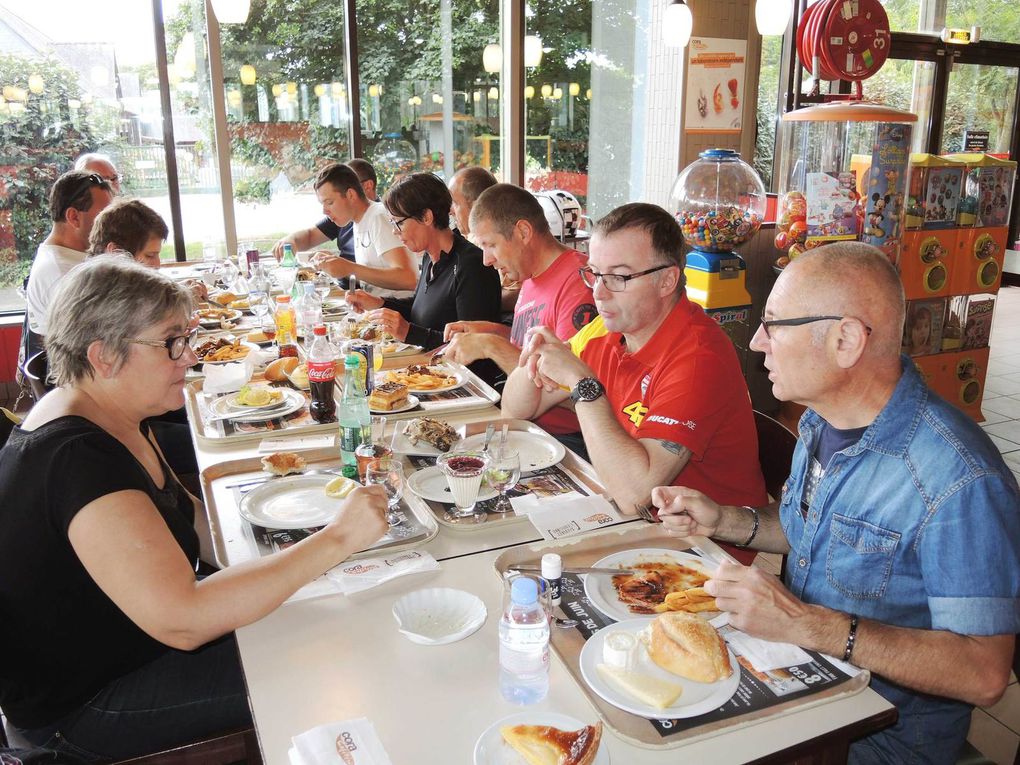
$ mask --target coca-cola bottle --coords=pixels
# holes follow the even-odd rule
[[[336,422],[336,402],[334,397],[335,367],[339,352],[336,346],[330,343],[326,335],[326,327],[320,323],[313,328],[314,339],[309,350],[307,360],[307,368],[311,394],[310,414],[317,423],[329,423]]]

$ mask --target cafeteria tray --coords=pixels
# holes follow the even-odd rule
[[[449,505],[428,500],[422,500],[429,508],[439,524],[456,532],[472,532],[519,523],[529,523],[527,516],[517,514],[512,511],[504,514],[490,511],[485,507],[495,503],[496,498],[479,504],[479,508],[486,514],[486,521],[482,523],[449,521],[444,517]],[[601,494],[608,497],[608,492],[599,480],[594,468],[591,464],[583,460],[570,449],[566,449],[565,457],[556,465],[568,479],[589,496]],[[497,444],[500,437],[500,429],[503,423],[509,424],[509,430],[524,432],[543,438],[553,440],[552,436],[536,424],[528,420],[512,419],[499,419],[491,421],[496,425],[492,443]],[[455,426],[455,430],[464,438],[485,432],[488,422],[483,420]],[[405,457],[405,471],[408,475],[419,468],[414,461]]]
[[[327,433],[339,430],[337,423],[318,424],[312,420],[307,408],[287,417],[262,423],[248,423],[239,429],[224,421],[208,422],[209,406],[215,395],[203,393],[204,378],[189,382],[185,387],[185,407],[197,440],[204,445],[233,444],[266,438],[311,433]],[[467,379],[461,389],[468,394],[460,398],[430,399],[429,395],[419,394],[420,406],[405,412],[387,414],[390,421],[404,420],[426,415],[439,417],[492,407],[499,401],[501,395],[468,368],[457,364],[449,364]],[[265,379],[258,374],[251,379],[257,382]],[[284,381],[275,385],[290,385]],[[455,392],[444,392],[447,396]]]
[[[651,721],[613,706],[592,691],[582,677],[579,660],[586,639],[585,632],[592,632],[614,623],[591,606],[574,585],[574,595],[567,591],[568,583],[565,576],[562,602],[557,614],[580,622],[576,628],[565,629],[553,627],[550,644],[572,678],[584,693],[606,725],[622,739],[646,749],[673,749],[741,727],[793,713],[837,699],[852,696],[866,689],[870,681],[870,673],[864,670],[850,676],[839,666],[813,652],[808,652],[813,659],[817,657],[844,679],[830,682],[816,692],[811,685],[794,698],[748,709],[726,719],[708,719],[699,722],[699,717],[659,723],[659,728]],[[683,539],[667,536],[661,524],[641,524],[612,529],[578,538],[521,545],[506,550],[494,562],[495,571],[502,580],[513,565],[538,565],[544,553],[555,552],[561,556],[564,567],[588,566],[611,554],[636,548],[665,548],[722,559],[728,556],[709,539],[702,537]],[[741,684],[734,696],[742,701],[745,684],[762,686],[741,663]],[[700,717],[718,716],[718,710]],[[575,603],[578,608],[568,609],[568,603]]]
[[[261,456],[232,460],[212,465],[201,472],[200,479],[217,564],[222,568],[260,557],[260,553],[250,524],[239,514],[235,499],[235,488],[269,476],[262,470]],[[413,514],[418,524],[425,529],[425,534],[410,540],[396,539],[354,554],[351,559],[375,556],[381,553],[389,554],[419,547],[427,543],[438,534],[439,528],[432,513],[422,500],[409,492],[405,492],[401,505]],[[308,463],[308,471],[338,468],[340,463],[336,449],[328,448],[300,452]]]

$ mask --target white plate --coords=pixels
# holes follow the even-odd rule
[[[713,571],[703,559],[691,554],[665,549],[646,548],[622,551],[608,556],[592,564],[592,567],[628,569],[639,563],[667,561],[699,569],[707,574]],[[658,614],[641,615],[631,612],[628,606],[619,600],[610,575],[585,575],[584,585],[586,597],[600,612],[617,621],[640,619],[646,622]]]
[[[403,412],[413,409],[419,405],[419,398],[409,394],[406,401],[403,405],[390,409],[378,409],[372,408],[370,403],[370,411],[375,414],[381,414],[385,415]]]
[[[422,347],[417,345],[410,344],[400,341],[396,341],[389,344],[383,352],[383,357],[397,357],[411,355],[416,355],[422,351]],[[376,345],[377,353],[382,346]]]
[[[242,517],[254,524],[272,529],[296,529],[316,527],[326,525],[335,517],[344,500],[325,495],[324,486],[338,476],[327,474],[312,475],[296,475],[271,479],[247,493],[241,500],[238,508]]]
[[[437,466],[430,466],[413,473],[407,480],[407,487],[413,492],[424,499],[449,504],[453,504],[453,495],[449,488],[446,477]],[[480,487],[476,501],[483,501],[497,496],[498,492],[487,485],[483,479]]]
[[[526,761],[503,739],[500,729],[505,726],[526,725],[546,725],[569,731],[576,731],[587,725],[573,717],[557,713],[536,710],[517,713],[495,722],[480,735],[475,745],[473,759],[474,765],[526,765]],[[609,748],[605,740],[605,727],[603,727],[603,738],[596,756],[593,765],[610,765]]]
[[[507,445],[517,450],[520,456],[521,468],[522,472],[528,472],[550,467],[558,463],[564,458],[566,451],[562,444],[550,436],[539,434],[510,430],[507,435]],[[471,449],[480,449],[485,439],[484,432],[464,439],[458,448]],[[496,432],[490,443],[490,451],[498,447],[500,436],[498,422]]]
[[[272,408],[259,409],[248,412],[240,412],[229,407],[229,402],[232,396],[223,396],[213,401],[209,407],[211,414],[217,417],[225,417],[229,415],[229,419],[236,422],[259,422],[287,415],[296,412],[306,405],[306,398],[298,391],[287,388],[281,388],[284,394],[281,404]]]
[[[682,686],[684,690],[672,706],[660,709],[637,700],[603,679],[596,666],[603,663],[603,645],[607,634],[622,630],[636,635],[648,625],[648,619],[630,619],[600,630],[585,642],[579,657],[579,663],[582,675],[588,686],[599,696],[609,703],[623,710],[646,718],[662,720],[693,717],[713,711],[721,707],[733,696],[740,682],[740,666],[727,645],[727,651],[732,672],[728,678],[712,683],[695,682],[666,671],[652,662],[640,639],[635,650],[633,669]]]
[[[483,603],[477,596],[462,590],[450,588],[427,588],[408,593],[399,599],[392,608],[392,612],[402,634],[412,642],[424,645],[444,645],[464,639],[478,630],[485,621],[487,612]]]
[[[441,388],[417,388],[409,386],[408,389],[410,393],[421,394],[431,394],[440,393],[456,389],[464,385],[467,379],[465,375],[459,371],[450,368],[444,365],[431,365],[432,367],[440,370],[444,373],[453,377],[455,381],[454,384]],[[377,383],[386,382],[385,371],[377,374]],[[403,372],[407,368],[391,371]]]
[[[243,361],[248,358],[248,354],[242,357],[218,361],[207,361],[200,359],[198,363],[207,364],[213,364],[218,365]],[[256,344],[248,341],[242,341],[241,345],[249,349],[249,354],[254,351],[259,351],[260,347]]]
[[[242,312],[234,309],[220,308],[215,309],[226,313],[220,318],[209,318],[199,315],[199,322],[204,326],[212,326],[218,328],[221,321],[225,321],[232,322],[236,321],[242,317]]]
[[[241,392],[228,394],[216,400],[216,403],[227,412],[248,413],[258,410],[283,407],[287,402],[286,389],[274,388],[270,387],[265,389],[271,392],[277,392],[281,394],[279,400],[273,405],[254,406],[243,404],[238,401]],[[263,386],[256,386],[258,388]]]

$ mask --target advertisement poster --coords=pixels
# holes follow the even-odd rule
[[[688,48],[689,52],[687,86],[686,131],[692,133],[740,133],[742,125],[746,48],[746,40],[712,38],[691,38]]]
[[[854,171],[838,173],[806,173],[807,222],[807,241],[820,243],[829,241],[846,240],[855,240],[858,235],[856,176]]]

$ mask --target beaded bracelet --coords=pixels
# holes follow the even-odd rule
[[[744,543],[733,543],[738,547],[745,548],[749,546],[755,538],[759,530],[760,522],[760,516],[758,510],[750,506],[742,506],[752,514],[753,524],[750,535]]]
[[[851,618],[848,635],[843,656],[841,661],[849,663],[851,659],[857,634],[858,622],[858,616],[854,614],[850,614]]]

